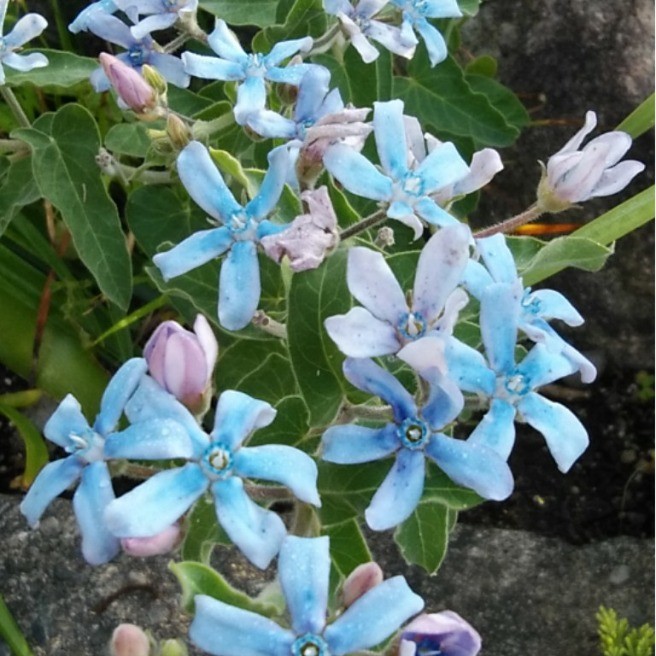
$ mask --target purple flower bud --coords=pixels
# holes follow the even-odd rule
[[[560,212],[579,202],[595,197],[607,196],[618,192],[628,185],[632,178],[646,168],[641,162],[631,160],[619,162],[633,143],[629,134],[619,131],[607,132],[593,139],[580,149],[583,140],[596,127],[597,121],[595,112],[587,111],[585,125],[556,153],[549,158],[538,188],[538,206],[545,212]]]
[[[316,190],[303,192],[302,198],[307,204],[309,212],[295,218],[286,230],[273,235],[263,237],[260,242],[266,254],[276,261],[280,261],[285,255],[290,259],[291,268],[295,271],[302,271],[317,268],[323,260],[328,252],[336,246],[338,241],[337,226],[337,219],[325,185]]]
[[[147,636],[139,626],[133,624],[123,623],[118,626],[114,631],[110,643],[110,650],[111,656],[149,656],[150,650],[150,642]]]
[[[127,555],[135,557],[147,557],[169,553],[176,547],[180,540],[181,530],[179,524],[176,523],[168,527],[161,532],[151,537],[137,538],[125,538],[120,540],[122,549]]]
[[[369,562],[360,565],[354,569],[344,582],[342,590],[343,601],[344,607],[348,608],[368,591],[383,582],[383,571],[377,563],[373,562]]]
[[[399,656],[422,656],[435,653],[444,656],[476,656],[481,648],[481,637],[474,628],[455,612],[449,611],[443,611],[435,614],[423,614],[419,616],[405,628],[401,636]]]
[[[103,52],[98,56],[103,69],[112,86],[116,91],[121,102],[128,108],[139,114],[143,114],[154,108],[157,103],[156,95],[153,89],[137,71],[112,55]]]
[[[144,349],[144,356],[148,364],[150,374],[161,386],[194,412],[201,412],[205,406],[204,395],[211,385],[213,371],[218,354],[218,344],[211,328],[204,316],[198,315],[194,325],[194,333],[190,332],[174,321],[167,321],[161,324],[150,337]]]

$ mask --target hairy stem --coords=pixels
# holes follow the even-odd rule
[[[541,216],[543,212],[536,203],[522,213],[489,227],[473,234],[477,238],[488,237],[498,233],[508,233],[512,232],[521,226],[535,220]]]
[[[360,233],[372,227],[385,220],[387,214],[385,209],[380,209],[357,223],[341,231],[339,239],[344,240]]]

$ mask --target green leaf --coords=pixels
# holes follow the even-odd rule
[[[7,644],[15,656],[34,656],[30,648],[18,625],[12,615],[8,607],[0,594],[0,636]]]
[[[422,500],[436,502],[454,511],[464,510],[478,505],[484,501],[480,496],[470,489],[462,487],[453,482],[448,476],[433,463],[427,460],[426,475]]]
[[[145,158],[151,145],[151,141],[143,124],[139,123],[124,123],[112,126],[105,137],[105,147],[114,154],[119,154],[142,158]]]
[[[82,261],[93,275],[102,292],[121,309],[126,310],[132,294],[131,263],[116,207],[105,189],[95,159],[100,147],[100,139],[97,127],[91,114],[80,105],[72,104],[63,106],[46,125],[50,129],[48,134],[40,131],[41,120],[35,121],[35,128],[16,130],[15,135],[29,143],[33,151],[32,163],[34,176],[42,196],[48,199],[58,210],[71,234],[74,245]]]
[[[47,89],[52,87],[69,88],[88,80],[92,72],[99,67],[97,60],[73,54],[69,52],[45,49],[25,50],[22,54],[28,54],[32,52],[38,52],[43,54],[47,57],[49,62],[48,66],[41,68],[35,68],[29,71],[21,72],[7,67],[5,71],[6,77],[6,84],[10,86],[16,86],[27,83],[31,83],[41,88]]]
[[[297,447],[306,439],[309,428],[309,413],[304,401],[300,396],[289,396],[282,399],[275,405],[277,412],[275,420],[268,426],[256,431],[248,442],[248,446],[255,446],[267,444],[282,444]],[[315,449],[311,446],[304,447],[304,451],[312,453]]]
[[[11,221],[22,207],[36,201],[41,197],[32,172],[32,157],[27,157],[15,161],[10,165],[0,190],[0,237],[2,235]]]
[[[451,56],[435,67],[431,67],[425,49],[420,47],[408,68],[408,77],[394,77],[394,96],[405,101],[405,113],[416,116],[425,127],[431,126],[437,134],[444,133],[473,138],[478,146],[507,146],[512,144],[519,135],[519,129],[507,120],[501,112],[492,105],[487,95],[475,91],[467,82],[463,72]]]
[[[187,516],[185,520],[184,538],[181,548],[181,558],[186,561],[196,561],[209,565],[213,549],[217,544],[232,545],[231,541],[225,534],[222,528],[217,522],[215,505],[205,497],[201,497],[194,505],[193,509]]]
[[[477,14],[482,0],[458,0],[458,4],[462,12],[466,16],[474,16]]]
[[[330,536],[330,553],[332,561],[339,574],[345,579],[358,565],[372,561],[372,556],[357,521],[353,518],[344,522],[327,527],[325,533]]]
[[[323,8],[322,0],[296,0],[290,10],[285,13],[285,23],[266,27],[253,39],[253,52],[268,53],[275,44],[281,41],[310,36],[315,37],[319,36],[325,31],[327,23],[326,14]]]
[[[654,93],[653,93],[645,100],[627,117],[617,126],[616,130],[627,132],[634,139],[646,132],[650,129],[654,127],[655,120],[654,115]]]
[[[614,250],[592,240],[571,235],[566,237],[561,237],[548,242],[544,248],[540,250],[523,273],[524,284],[528,286],[551,276],[565,268],[572,267],[590,271],[597,271],[603,267],[607,259]]]
[[[474,91],[485,95],[493,107],[502,114],[508,124],[520,130],[527,126],[530,122],[530,117],[524,106],[512,91],[495,80],[491,77],[479,74],[472,74],[468,72],[465,77],[466,81]]]
[[[343,313],[349,309],[349,294],[346,284],[346,250],[338,250],[317,269],[293,275],[288,301],[288,343],[291,360],[301,393],[310,411],[310,422],[312,426],[327,425],[334,417],[341,403],[346,385],[341,369],[343,357],[328,335],[324,327],[324,321],[327,317]]]
[[[205,10],[224,20],[230,25],[255,25],[259,27],[266,27],[272,25],[276,22],[276,11],[279,0],[200,0],[200,7]]]
[[[229,175],[245,188],[248,195],[251,199],[256,195],[260,184],[256,184],[245,172],[239,160],[228,152],[223,150],[209,148],[209,151],[212,159],[224,175]]]
[[[491,78],[496,77],[497,73],[498,64],[496,59],[489,55],[484,55],[477,57],[466,65],[465,71],[467,75],[482,75]]]
[[[21,484],[26,489],[30,486],[36,476],[49,460],[48,450],[44,440],[40,432],[36,427],[31,420],[15,408],[0,402],[0,413],[9,419],[14,425],[21,437],[25,446],[25,466],[23,471]]]
[[[450,518],[448,509],[438,502],[430,501],[423,501],[417,507],[413,514],[400,526],[395,530],[394,538],[400,550],[401,554],[407,563],[421,566],[431,575],[436,573],[444,559],[448,544]]]
[[[189,612],[193,612],[194,606],[194,597],[199,594],[207,595],[230,605],[262,615],[271,617],[277,614],[276,606],[254,600],[247,595],[231,586],[217,571],[202,563],[191,561],[184,561],[179,563],[171,562],[169,568],[177,578],[182,589],[182,597],[181,601],[183,608]]]

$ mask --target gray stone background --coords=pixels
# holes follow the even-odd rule
[[[622,537],[578,547],[525,532],[458,526],[439,576],[427,578],[417,568],[403,568],[388,536],[377,536],[372,547],[388,574],[405,573],[414,589],[425,597],[429,610],[451,608],[466,617],[484,636],[483,656],[593,656],[597,654],[594,614],[600,604],[609,605],[636,624],[653,620],[653,541]],[[577,128],[587,109],[596,109],[603,129],[611,129],[653,90],[653,5],[650,0],[488,0],[465,31],[464,45],[474,54],[490,53],[498,58],[500,79],[520,94],[535,119],[563,119],[565,125],[530,128],[514,148],[502,153],[507,169],[495,182],[493,196],[484,198],[478,220],[497,221],[530,205],[539,175],[536,159],[545,159],[562,145]],[[112,629],[123,620],[141,624],[160,638],[184,635],[187,619],[177,606],[178,586],[166,567],[167,557],[135,562],[124,556],[103,567],[90,568],[80,559],[77,533],[68,501],[57,501],[37,532],[28,529],[18,511],[16,497],[1,497],[0,502],[0,590],[38,656],[94,656],[104,654]],[[578,307],[593,308],[597,319],[577,334],[577,345],[599,353],[599,359],[636,369],[653,369],[653,228],[650,224],[617,245],[617,254],[602,274],[570,273],[557,281]],[[259,585],[254,572],[238,555],[222,549],[215,558],[218,566],[253,590]],[[645,188],[653,178],[653,134],[639,139],[631,156],[650,164],[628,193]],[[615,198],[589,203],[579,216],[590,219],[616,203]],[[0,656],[8,656],[8,649],[0,641]]]

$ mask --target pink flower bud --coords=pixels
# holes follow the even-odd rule
[[[629,134],[619,131],[607,132],[591,140],[580,150],[581,144],[589,133],[596,127],[597,121],[595,112],[587,111],[585,125],[556,153],[549,158],[538,188],[538,206],[545,212],[558,212],[568,208],[574,204],[595,197],[607,196],[618,192],[628,185],[632,178],[646,168],[641,162],[631,160],[619,162],[633,143]]]
[[[104,71],[123,104],[137,113],[142,114],[152,110],[157,104],[156,94],[152,88],[136,70],[119,59],[107,53],[100,53],[99,59]]]
[[[265,236],[260,240],[266,254],[276,261],[280,261],[285,255],[290,259],[291,268],[295,271],[302,271],[317,268],[326,256],[327,252],[334,248],[337,244],[338,237],[337,230],[337,219],[325,185],[316,190],[303,192],[301,197],[307,204],[309,213],[297,216],[287,229],[274,235]]]
[[[438,653],[444,656],[476,656],[481,648],[481,637],[474,628],[456,613],[448,610],[437,613],[420,615],[402,631],[399,656],[418,656],[424,653]]]
[[[201,412],[204,406],[204,394],[211,388],[212,376],[218,353],[218,344],[211,328],[204,316],[198,315],[194,325],[194,333],[190,332],[174,321],[167,321],[161,324],[150,337],[144,349],[144,357],[148,363],[150,375],[165,389],[194,412]]]
[[[354,602],[368,591],[378,585],[383,581],[383,571],[377,563],[373,562],[369,562],[360,565],[354,569],[344,582],[342,592],[344,607],[350,607]]]
[[[149,656],[150,650],[150,642],[147,636],[139,626],[131,624],[125,623],[119,625],[114,631],[110,643],[110,652],[112,656]]]
[[[151,537],[137,538],[122,538],[120,542],[122,549],[127,555],[135,557],[147,557],[169,553],[176,547],[180,540],[181,532],[180,526],[176,523],[168,527],[161,532]]]

